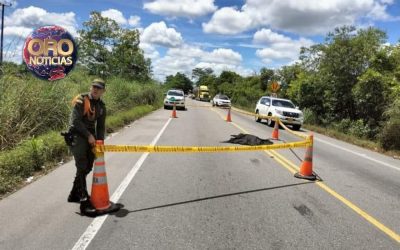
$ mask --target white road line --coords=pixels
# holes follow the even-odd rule
[[[366,155],[367,154],[359,153],[354,151],[334,144],[318,138],[314,137],[314,140],[324,143],[336,148],[340,149],[344,151],[349,152],[364,158],[374,162],[380,164],[398,171],[400,171],[400,168],[387,163],[382,161],[380,161]]]
[[[72,249],[73,250],[81,250],[86,249],[92,240],[100,229],[105,220],[107,219],[108,215],[106,215],[95,218],[85,231],[81,236]],[[143,153],[139,159],[135,164],[116,190],[111,197],[110,200],[115,203],[119,200],[123,193],[126,189],[149,154],[150,153]],[[151,143],[153,147],[157,142],[165,130],[172,119],[170,117],[163,127]]]

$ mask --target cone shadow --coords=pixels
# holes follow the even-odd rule
[[[314,182],[300,182],[302,183],[297,183],[266,188],[250,190],[246,191],[231,193],[214,196],[205,197],[203,198],[195,199],[179,202],[167,204],[156,206],[145,208],[134,210],[121,209],[117,212],[111,214],[120,217],[124,217],[128,215],[130,213],[135,213],[150,210],[159,209],[163,208],[176,206],[193,203],[199,202],[207,200],[217,199],[226,197],[235,196],[252,193],[267,191],[277,189],[292,187],[296,186],[310,184]]]

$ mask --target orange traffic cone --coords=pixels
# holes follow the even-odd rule
[[[179,118],[177,116],[176,109],[176,105],[174,102],[173,106],[173,110],[172,113],[171,118]]]
[[[94,163],[93,176],[91,195],[90,199],[91,203],[96,210],[96,214],[99,215],[116,211],[120,209],[120,206],[109,201],[109,193],[106,174],[104,156],[104,152],[99,152],[96,149],[96,158]],[[96,140],[96,148],[99,146],[104,145],[104,141],[100,140]]]
[[[312,157],[313,159],[313,135],[312,133],[309,137],[309,139],[311,142],[311,146],[309,146],[307,147],[305,157],[300,167],[300,171],[294,175],[297,178],[305,179],[310,180],[316,180],[316,176],[313,172],[312,167],[313,169]]]
[[[232,122],[231,117],[231,107],[230,109],[229,107],[228,112],[226,119],[227,122]]]
[[[273,138],[271,139],[278,140],[279,140],[279,119],[275,119],[274,127],[271,137]]]

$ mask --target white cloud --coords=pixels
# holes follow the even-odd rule
[[[15,4],[12,12],[12,13],[4,17],[5,24],[4,31],[4,60],[8,61],[12,61],[20,64],[22,60],[22,48],[25,38],[37,28],[42,26],[53,25],[57,25],[63,27],[75,37],[77,36],[77,28],[78,26],[76,20],[75,13],[71,12],[59,13],[53,12],[49,12],[41,8],[31,6],[24,8],[15,8]]]
[[[172,28],[168,28],[164,21],[160,21],[162,22],[154,23],[150,24],[149,26],[144,29],[141,38],[142,42],[152,44],[158,45],[166,47],[176,47],[180,46],[183,42],[183,40],[181,34],[174,29]]]
[[[197,46],[185,44],[177,48],[169,48],[165,56],[153,61],[153,70],[156,78],[162,81],[166,76],[175,74],[179,72],[183,73],[190,77],[192,69],[199,67],[204,68],[209,67],[213,69],[216,74],[220,74],[224,70],[230,70],[242,75],[251,75],[252,70],[244,68],[241,64],[242,60],[242,56],[237,52],[230,49],[222,48],[215,49],[211,51],[206,51]]]
[[[261,27],[269,27],[276,30],[282,30],[302,34],[324,34],[338,26],[345,25],[356,25],[360,22],[365,21],[365,18],[372,20],[383,20],[394,19],[387,13],[386,8],[395,2],[392,0],[355,0],[351,1],[343,0],[332,0],[328,1],[312,0],[301,0],[297,1],[287,0],[282,0],[278,1],[272,0],[246,0],[246,3],[242,6],[240,10],[229,7],[220,9],[216,11],[211,19],[208,23],[203,23],[203,30],[209,33],[232,34],[237,34],[250,29]],[[242,25],[239,24],[242,19]]]
[[[143,8],[151,12],[151,13],[163,15],[173,17],[181,17],[194,18],[199,17],[213,12],[218,8],[214,4],[214,0],[155,0],[155,1],[144,3]]]
[[[291,40],[291,38],[285,36],[274,32],[269,29],[261,29],[263,30],[258,31],[254,34],[253,41],[257,44],[268,43],[266,44],[277,43],[283,43],[290,42]]]
[[[214,63],[201,62],[196,65],[195,64],[195,68],[210,68],[218,75],[223,71],[232,71],[242,76],[249,76],[253,74],[254,72],[253,70],[246,68],[243,67],[239,65],[232,65],[228,64]]]
[[[184,43],[181,47],[177,48],[171,48],[167,51],[165,56],[154,61],[152,65],[155,76],[159,80],[163,81],[166,76],[170,75],[174,75],[178,72],[184,73],[188,76],[191,76],[191,71],[199,61],[202,56],[204,55],[204,51],[199,48],[200,47],[190,46]]]
[[[272,63],[279,64],[297,60],[298,58],[301,47],[308,47],[312,45],[313,41],[304,38],[300,38],[296,40],[278,33],[274,32],[269,29],[261,29],[254,34],[253,41],[255,44],[263,46],[263,48],[256,51],[256,55],[261,58],[263,62],[268,64]]]
[[[252,21],[250,15],[249,17],[247,13],[238,11],[238,10],[232,7],[225,7],[220,9],[214,13],[211,19],[208,23],[204,23],[202,24],[204,32],[208,33],[229,34],[236,34],[242,32],[246,30],[250,27]]]
[[[386,4],[384,1],[380,1],[384,3],[374,3],[374,7],[372,9],[368,14],[368,18],[369,17],[374,20],[390,20],[395,19],[395,18],[388,14],[386,10],[388,5],[389,4],[393,4],[389,1],[388,0]]]
[[[165,77],[169,75],[174,75],[178,72],[179,72],[183,73],[190,77],[191,70],[196,64],[196,60],[193,58],[189,59],[185,61],[176,59],[169,56],[167,56],[153,62],[152,66],[153,66],[154,77],[160,81],[164,81]]]
[[[21,26],[6,26],[8,27],[4,27],[4,35],[6,36],[10,36],[27,37],[31,32],[32,34],[33,28],[30,28]]]
[[[140,24],[140,17],[135,15],[136,16],[130,16],[129,19],[125,18],[122,12],[118,10],[114,9],[107,9],[109,10],[102,11],[101,14],[104,17],[110,18],[116,22],[121,26],[125,26],[128,25],[134,27],[138,27]]]
[[[139,45],[139,47],[143,50],[145,58],[148,58],[152,60],[153,61],[159,58],[160,55],[156,48],[152,45],[147,43],[141,42]]]
[[[138,16],[130,16],[129,21],[128,19],[128,24],[133,27],[136,27],[140,26],[140,22],[141,18]]]
[[[78,26],[75,17],[75,13],[71,12],[62,13],[48,12],[41,8],[30,6],[31,7],[15,9],[11,14],[5,17],[5,27],[4,32],[5,36],[14,36],[25,37],[35,29],[41,26],[50,25],[57,25],[62,27],[69,31],[73,36],[77,36],[77,28]]]
[[[204,52],[200,47],[196,46],[192,46],[185,44],[178,48],[172,48],[167,51],[167,56],[169,56],[184,59],[197,58],[202,58],[200,57],[204,56]]]
[[[113,20],[119,24],[120,25],[126,25],[128,22],[121,12],[119,10],[113,9],[107,9],[109,10],[101,11],[101,16],[109,18]]]
[[[242,57],[239,53],[234,51],[230,49],[220,48],[218,48],[209,53],[204,53],[202,60],[205,62],[218,63],[223,64],[238,65],[242,62]]]

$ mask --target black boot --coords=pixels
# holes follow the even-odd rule
[[[85,199],[80,201],[80,210],[82,215],[87,215],[85,216],[93,217],[97,216],[97,212],[96,210],[91,203],[89,199]]]
[[[80,196],[79,196],[75,193],[71,192],[68,197],[67,201],[73,203],[79,203],[81,198]]]
[[[81,199],[82,198],[83,198],[81,194],[82,193],[81,190],[75,182],[74,181],[73,187],[69,195],[67,200],[69,201],[67,202],[79,203]]]
[[[88,190],[86,190],[82,192],[81,189],[82,188],[77,187],[74,185],[68,197],[67,201],[69,202],[76,203],[80,203],[80,201],[86,198],[89,200],[90,200],[90,197],[87,191]]]
[[[68,202],[79,203],[82,197],[82,192],[81,190],[79,181],[80,181],[78,174],[74,179],[73,186],[67,200]]]

